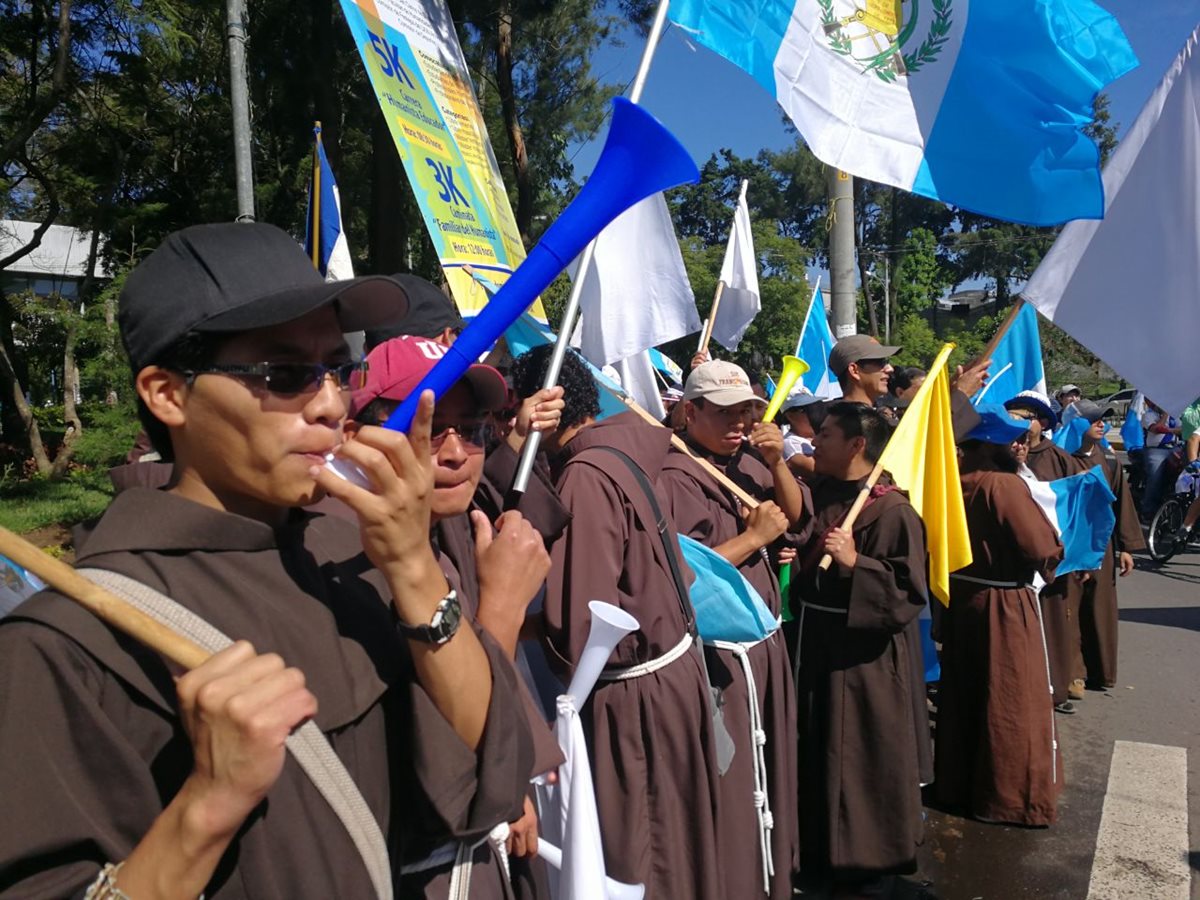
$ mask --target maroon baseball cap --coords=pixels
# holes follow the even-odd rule
[[[372,401],[381,398],[402,402],[438,363],[448,348],[429,338],[406,335],[388,340],[374,348],[366,357],[368,367],[364,384],[352,392],[350,414],[352,419]],[[507,400],[508,390],[504,378],[496,368],[482,364],[472,364],[463,377],[471,388],[480,408],[486,411],[497,411],[503,408]]]

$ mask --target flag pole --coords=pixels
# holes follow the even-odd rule
[[[592,264],[596,243],[594,238],[586,247],[581,255],[578,269],[561,322],[559,335],[543,383],[543,390],[557,385],[563,363],[576,323],[585,278]],[[665,27],[669,0],[660,0],[628,98],[632,103],[638,103],[642,94],[656,47]],[[506,499],[506,508],[511,508],[525,491],[531,474],[541,438],[541,432],[531,432],[526,439],[515,477]]]
[[[1003,322],[986,346],[980,358],[982,360],[990,359],[1002,339],[1014,323],[1026,302],[1020,295],[1016,300]]]
[[[720,280],[717,286],[709,316],[706,321],[697,350],[697,354],[707,354],[720,301],[726,286],[725,280]],[[737,210],[745,200],[748,187],[748,179],[742,179],[738,199],[735,205],[734,216],[731,226],[726,249],[727,258],[735,240]]]
[[[710,311],[710,315],[706,320],[701,335],[700,341],[697,348],[697,354],[707,354],[713,326],[722,295],[726,286],[724,281],[718,281]]]
[[[850,531],[869,497],[871,491],[884,472],[888,448],[895,437],[894,431],[892,437],[885,447],[850,509],[842,522],[838,527]],[[948,358],[955,345],[950,343],[943,346],[935,363],[909,407],[916,407],[926,394],[933,390],[934,382],[946,368]],[[827,553],[822,556],[819,565],[820,570],[827,570],[833,561],[832,556]]]
[[[177,633],[121,598],[84,577],[69,565],[45,553],[30,543],[7,529],[0,527],[0,553],[27,571],[31,572],[48,585],[87,609],[103,621],[169,660],[189,670],[197,667],[209,658],[209,653],[187,638]]]
[[[311,238],[311,251],[314,268],[320,269],[320,225],[321,169],[320,160],[321,124],[319,120],[314,122],[314,143],[312,157],[311,196],[308,227]]]

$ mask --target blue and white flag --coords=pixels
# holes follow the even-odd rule
[[[350,279],[355,276],[341,217],[340,197],[334,177],[323,147],[320,126],[318,122],[314,129],[314,156],[309,192],[305,250],[315,267],[329,281]]]
[[[829,357],[835,342],[827,320],[822,292],[818,286],[814,292],[794,355],[808,364],[809,368],[800,378],[800,383],[818,398],[825,400],[839,399],[842,395],[841,387],[829,368]]]
[[[1135,395],[1128,408],[1125,420],[1120,430],[1123,446],[1126,452],[1143,449],[1145,445],[1145,432],[1141,424],[1141,419],[1145,411],[1145,395],[1139,391]]]
[[[926,3],[891,0],[672,0],[667,16],[699,42],[744,69],[779,101],[819,160],[850,173],[992,216],[1037,225],[1050,225],[1081,217],[1100,218],[1105,210],[1097,147],[1080,129],[1091,121],[1093,97],[1108,84],[1138,64],[1117,20],[1090,0],[935,0]]]
[[[1036,309],[1032,305],[1022,302],[1013,321],[998,343],[991,357],[990,377],[988,383],[971,398],[972,405],[977,405],[986,399],[992,402],[1003,403],[1023,391],[1034,390],[1046,395],[1046,386]]]
[[[1092,571],[1101,568],[1116,521],[1113,505],[1116,499],[1101,469],[1094,467],[1081,474],[1046,482],[1026,478],[1026,483],[1034,499],[1058,532],[1064,548],[1064,556],[1056,571],[1057,576],[1077,571]]]
[[[684,373],[680,366],[656,348],[650,348],[648,352],[651,363],[656,370],[661,373],[670,385],[682,387],[684,383]]]

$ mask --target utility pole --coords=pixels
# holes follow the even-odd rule
[[[829,250],[831,285],[831,307],[835,340],[856,333],[855,254],[853,191],[853,178],[850,174],[827,165],[827,173],[829,204]]]
[[[245,52],[246,36],[245,20],[246,16],[245,0],[226,0],[227,22],[227,36],[230,64],[231,101],[233,120],[234,151],[238,213],[236,221],[251,223],[255,221],[251,151],[251,141],[249,99]]]

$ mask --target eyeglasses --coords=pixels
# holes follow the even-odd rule
[[[493,434],[493,427],[490,421],[482,421],[455,423],[440,425],[435,424],[431,438],[431,448],[434,452],[438,452],[452,431],[463,443],[481,449],[485,449]]]
[[[351,390],[360,387],[365,381],[367,366],[365,360],[329,366],[318,363],[263,363],[211,365],[203,368],[183,370],[183,374],[190,380],[201,374],[222,374],[263,379],[265,387],[273,393],[294,395],[318,390],[328,376],[332,376],[337,387],[341,390]]]

